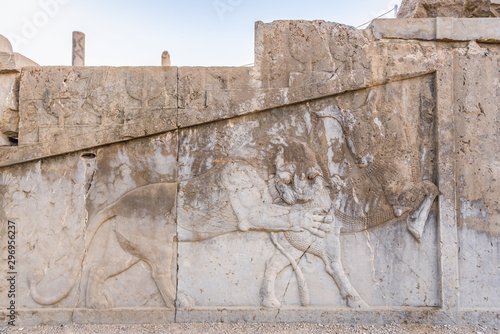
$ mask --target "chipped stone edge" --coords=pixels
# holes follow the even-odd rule
[[[415,19],[403,18],[405,19],[377,19],[372,22],[368,28],[376,39],[432,40],[437,41],[466,41],[475,40],[479,42],[496,43],[500,43],[500,18],[463,18],[439,17],[437,18]]]

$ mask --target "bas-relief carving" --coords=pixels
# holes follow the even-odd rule
[[[280,302],[275,295],[274,287],[276,278],[285,267],[292,265],[295,271],[301,305],[310,303],[307,282],[297,263],[304,254],[312,254],[322,259],[327,273],[331,275],[340,290],[341,297],[352,307],[368,306],[345,275],[342,262],[340,234],[364,231],[390,221],[404,223],[416,242],[420,241],[434,200],[437,195],[437,188],[431,180],[435,177],[433,164],[434,154],[433,134],[434,105],[433,76],[409,81],[408,85],[395,85],[358,92],[297,107],[301,111],[283,110],[227,122],[224,127],[215,125],[184,131],[181,137],[180,178],[198,178],[232,159],[244,159],[256,165],[255,169],[268,184],[274,203],[288,206],[305,205],[297,195],[302,192],[300,185],[307,180],[307,169],[316,170],[330,189],[326,195],[316,191],[309,191],[317,196],[311,203],[330,211],[323,221],[329,223],[329,231],[324,238],[313,237],[309,232],[288,232],[272,235],[272,243],[277,249],[265,266],[261,292],[263,306],[278,307]],[[201,274],[194,270],[188,255],[202,253],[199,247],[187,247],[180,245],[180,258],[179,287],[189,291],[185,278],[190,274]],[[430,305],[437,305],[436,262],[434,258],[429,277],[425,281]],[[277,139],[263,139],[270,135],[292,135],[304,141],[283,139],[283,151],[270,144],[262,145]],[[206,298],[195,292],[208,305],[228,304],[240,305],[228,300],[231,296],[225,296],[223,301],[210,292]],[[202,194],[212,191],[220,193],[219,187],[212,187],[213,182],[204,182]],[[415,98],[420,106],[417,110],[405,106]],[[224,262],[222,270],[237,271],[226,267],[221,254],[214,262]],[[285,248],[299,251],[294,258]],[[245,285],[245,279],[241,277],[235,283]],[[427,240],[425,249],[435,251]],[[207,223],[205,233],[210,234],[211,224]],[[207,247],[212,253],[215,249],[207,243]],[[207,262],[195,261],[206,267]],[[190,201],[200,203],[195,197]],[[220,279],[220,275],[209,273]],[[415,243],[415,252],[419,246]],[[220,252],[225,255],[225,248]]]
[[[215,274],[201,267],[193,269],[188,263],[198,264],[197,252],[208,243],[224,238],[238,240],[233,254],[253,254],[250,242],[256,238],[267,248],[256,253],[261,255],[250,268],[255,279],[250,290],[261,289],[251,298],[266,307],[278,307],[285,298],[278,299],[275,288],[285,267],[293,267],[300,305],[315,305],[316,285],[310,284],[300,259],[305,256],[310,264],[317,256],[324,264],[312,266],[317,274],[327,273],[338,288],[340,296],[349,307],[368,307],[373,301],[365,301],[355,287],[361,278],[351,276],[352,266],[343,262],[343,252],[350,247],[355,251],[361,246],[343,245],[344,235],[375,229],[390,230],[392,225],[377,227],[391,221],[399,225],[404,224],[416,240],[400,259],[422,251],[430,258],[431,268],[416,276],[417,283],[426,285],[423,298],[409,304],[436,305],[436,258],[432,240],[420,240],[437,192],[434,183],[433,150],[434,94],[432,86],[433,76],[427,76],[277,110],[181,131],[179,159],[179,194],[171,176],[158,177],[163,158],[172,154],[158,153],[158,139],[136,144],[97,151],[97,163],[90,158],[83,177],[87,192],[84,196],[88,221],[85,227],[84,252],[76,256],[69,274],[58,293],[48,294],[40,288],[40,281],[48,280],[38,273],[28,274],[32,299],[40,305],[63,305],[77,283],[83,279],[82,267],[88,272],[87,283],[78,285],[83,296],[80,306],[101,308],[116,306],[105,286],[110,279],[126,273],[138,263],[148,263],[149,275],[166,307],[174,307],[178,280],[177,306],[216,305],[199,299],[187,277],[195,273],[207,276],[207,282]],[[234,269],[234,275],[243,263],[237,257],[221,262],[220,272]],[[147,147],[146,162],[138,164],[134,157],[141,154],[139,148]],[[224,256],[224,249],[212,250],[204,256]],[[175,255],[178,240],[179,272],[175,273]],[[387,273],[372,263],[371,276],[376,277],[377,271]],[[399,303],[407,291],[398,291],[400,295],[392,300]],[[93,261],[85,258],[91,251],[98,252]],[[408,108],[406,103],[416,101],[420,108]],[[94,237],[101,240],[100,246],[93,245]],[[423,265],[418,262],[413,270],[409,264],[411,272]],[[235,299],[232,305],[245,305]],[[168,164],[172,168],[175,159]]]
[[[364,31],[345,25],[317,20],[313,21],[276,21],[269,23],[256,22],[256,57],[255,70],[265,88],[278,88],[289,87],[289,98],[296,101],[323,96],[333,91],[339,92],[344,90],[348,87],[358,87],[371,80],[369,57],[366,56],[370,47],[370,36]],[[343,76],[339,73],[349,73]]]
[[[102,209],[89,220],[84,250],[90,250],[94,236],[105,222],[112,227],[104,229],[109,235],[109,243],[102,251],[101,260],[90,269],[85,298],[85,306],[99,308],[114,306],[112,299],[102,287],[106,280],[125,271],[140,261],[146,262],[151,268],[151,275],[157,286],[167,307],[173,307],[175,300],[175,276],[172,272],[176,233],[178,241],[196,241],[213,237],[230,232],[251,230],[280,231],[290,230],[299,231],[307,229],[316,235],[324,236],[326,228],[321,226],[324,216],[323,211],[313,208],[308,210],[290,209],[272,204],[265,184],[255,177],[256,173],[245,164],[232,162],[209,174],[214,178],[207,180],[191,179],[183,189],[198,189],[200,182],[213,186],[219,185],[224,195],[221,201],[213,201],[212,196],[202,193],[205,198],[200,201],[209,206],[208,216],[195,209],[179,216],[179,220],[185,221],[190,226],[202,226],[190,229],[183,233],[183,223],[179,224],[179,234],[175,222],[175,207],[177,183],[162,183],[143,186],[126,193],[115,202]],[[53,305],[68,296],[80,275],[86,253],[84,252],[73,267],[67,287],[61,293],[48,296],[44,296],[39,293],[36,286],[40,277],[29,277],[31,297],[40,305]],[[118,258],[110,246],[116,240],[125,256]],[[214,221],[208,234],[205,234],[204,223]],[[222,212],[227,214],[220,217]]]
[[[87,227],[88,233],[84,250],[89,250],[95,234],[99,232],[104,223],[111,225],[109,229],[102,229],[108,233],[108,244],[101,251],[102,255],[100,261],[89,270],[89,276],[86,291],[85,306],[96,308],[114,307],[114,302],[111,296],[102,288],[106,280],[127,270],[142,260],[150,266],[151,276],[160,292],[167,307],[173,307],[175,299],[175,277],[172,273],[172,263],[175,251],[174,242],[176,232],[175,217],[175,201],[177,184],[173,183],[163,183],[144,186],[133,190],[123,195],[118,201],[103,209],[90,220]],[[80,260],[74,265],[69,279],[70,283],[62,294],[55,294],[48,297],[41,295],[36,288],[37,282],[36,277],[29,277],[30,289],[31,296],[38,304],[45,305],[55,304],[68,295],[79,276],[86,252],[83,252]],[[116,240],[123,252],[117,257],[113,244]]]

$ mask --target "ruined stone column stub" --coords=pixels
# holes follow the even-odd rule
[[[171,66],[170,56],[168,51],[164,51],[162,54],[161,65],[164,66]]]
[[[85,66],[85,34],[81,32],[75,31],[73,33],[73,39],[72,60],[72,66]]]

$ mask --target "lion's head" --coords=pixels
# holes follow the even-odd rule
[[[327,187],[323,177],[323,172],[317,161],[315,153],[303,143],[295,139],[280,137],[274,162],[275,166],[275,173],[271,180],[271,193],[275,199],[275,203],[291,205],[299,204],[308,207],[329,208],[331,205],[331,201]]]

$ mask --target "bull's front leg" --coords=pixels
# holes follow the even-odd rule
[[[323,241],[324,251],[321,257],[325,264],[325,268],[328,274],[333,278],[339,289],[342,298],[346,300],[348,306],[352,308],[366,308],[370,306],[362,299],[345,274],[341,260],[340,232],[341,224],[337,219],[333,218],[332,229],[327,235],[327,236]],[[332,217],[335,209],[332,208],[327,218]]]

